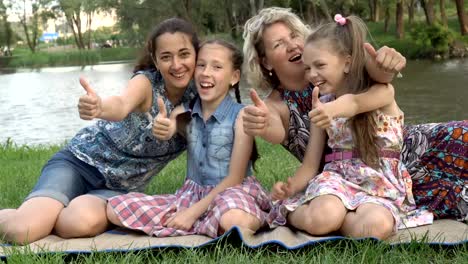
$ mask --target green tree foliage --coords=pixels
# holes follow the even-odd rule
[[[434,23],[429,26],[425,24],[420,23],[413,26],[411,32],[411,36],[414,41],[419,48],[419,57],[428,57],[432,58],[437,55],[447,56],[451,45],[454,40],[454,33],[449,29],[438,23]]]
[[[91,48],[91,26],[93,19],[94,15],[98,12],[103,11],[103,1],[99,0],[56,0],[56,4],[53,9],[59,15],[63,14],[65,16],[67,23],[71,30],[77,47],[81,49]],[[85,28],[81,27],[85,23]]]
[[[10,22],[6,19],[8,18],[7,11],[7,7],[4,3],[4,1],[0,1],[0,47],[6,47],[6,54],[11,54],[11,52],[10,48],[14,39],[15,35],[12,30]],[[0,55],[3,51],[3,49],[0,53]]]
[[[54,14],[51,10],[51,6],[52,0],[20,0],[16,1],[10,1],[11,6],[10,7],[11,11],[19,18],[23,31],[24,37],[30,50],[34,53],[36,50],[41,33],[40,24],[45,24],[47,20],[54,17]]]

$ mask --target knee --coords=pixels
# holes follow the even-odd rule
[[[394,222],[393,217],[391,218],[386,217],[382,216],[375,216],[374,218],[366,219],[363,224],[364,234],[367,233],[366,237],[367,236],[369,236],[374,237],[380,239],[385,239],[389,237],[393,232],[394,226]]]
[[[97,215],[92,211],[87,210],[83,208],[77,208],[71,209],[65,208],[61,213],[58,218],[55,228],[56,233],[61,237],[65,238],[82,237],[88,237],[97,235],[105,231],[107,227],[107,219],[104,213]]]
[[[356,237],[373,237],[379,239],[385,239],[389,237],[393,233],[394,227],[394,219],[385,215],[377,214],[370,217],[366,217],[360,221],[362,221],[360,228],[355,228],[355,232],[351,232],[351,236]]]
[[[343,210],[336,207],[336,203],[331,203],[325,202],[315,206],[309,206],[307,211],[307,215],[304,220],[305,226],[305,231],[313,235],[323,235],[339,230],[343,222],[344,218]]]
[[[106,214],[108,221],[115,225],[120,226],[122,226],[122,224],[120,220],[114,210],[112,206],[108,203],[106,207]]]
[[[32,229],[35,227],[32,223],[28,223],[27,221],[22,221],[25,219],[18,219],[13,216],[6,220],[1,223],[0,228],[1,237],[0,238],[12,243],[19,244],[27,244],[35,241],[41,238],[34,235],[38,232],[36,232]],[[52,226],[49,231],[52,230]]]
[[[222,215],[220,219],[220,227],[224,230],[228,230],[235,226],[241,227],[253,231],[255,231],[260,228],[261,223],[257,217],[239,209],[231,209]]]
[[[23,225],[15,224],[14,222],[10,221],[5,221],[0,227],[1,235],[0,239],[10,242],[18,244],[27,244],[30,239],[28,239],[29,228],[27,226]]]

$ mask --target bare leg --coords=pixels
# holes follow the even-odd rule
[[[64,207],[62,203],[54,199],[46,197],[36,197],[26,201],[17,209],[5,209],[0,212],[0,233],[2,238],[10,242],[21,244],[27,244],[43,238],[51,233],[60,212]]]
[[[64,238],[87,237],[95,236],[106,231],[109,223],[106,214],[106,201],[94,195],[81,195],[72,200],[68,206],[62,210],[55,225],[55,231],[59,236]]]
[[[394,219],[392,213],[388,209],[383,206],[375,204],[367,203],[359,206],[355,212],[349,212],[346,216],[341,231],[343,235],[357,238],[364,237],[374,237],[380,239],[386,239],[392,234],[394,225]]]
[[[231,209],[223,214],[220,219],[220,227],[223,231],[228,230],[234,226],[237,226],[249,230],[253,233],[260,228],[261,223],[259,219],[253,215],[246,212],[240,209]]]
[[[124,226],[113,209],[113,208],[108,202],[106,210],[107,212],[107,217],[109,221],[113,224],[117,226],[124,227]]]
[[[324,235],[340,229],[347,211],[340,199],[333,195],[323,195],[314,199],[307,205],[303,205],[298,208],[288,216],[288,222],[295,227],[305,231],[312,235]]]

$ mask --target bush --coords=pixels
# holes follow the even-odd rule
[[[426,57],[433,58],[438,55],[442,55],[443,57],[447,57],[449,52],[450,46],[454,40],[455,33],[451,30],[437,23],[431,26],[427,26],[426,24],[417,24],[412,28],[410,33],[411,37],[414,41],[418,49],[417,57]]]

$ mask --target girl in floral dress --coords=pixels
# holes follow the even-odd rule
[[[366,34],[366,27],[362,20],[354,16],[344,18],[337,14],[334,23],[323,25],[308,37],[304,48],[303,59],[309,81],[314,84],[312,100],[313,109],[309,114],[311,121],[311,135],[303,162],[293,177],[284,182],[278,182],[273,186],[272,198],[276,200],[286,200],[277,204],[277,210],[272,211],[270,221],[273,226],[287,221],[292,225],[313,235],[322,235],[339,230],[344,235],[354,237],[364,237],[369,236],[384,239],[391,235],[397,228],[431,223],[433,214],[422,210],[415,210],[415,204],[411,189],[411,178],[399,157],[403,138],[403,114],[396,103],[393,96],[377,97],[359,107],[368,110],[360,114],[345,111],[328,96],[321,99],[328,103],[319,102],[318,94],[332,94],[336,97],[348,96],[365,92],[372,83],[365,68],[365,52],[363,48]],[[325,166],[322,173],[318,174],[327,133],[329,138],[328,145],[332,150],[331,154],[325,155]]]

